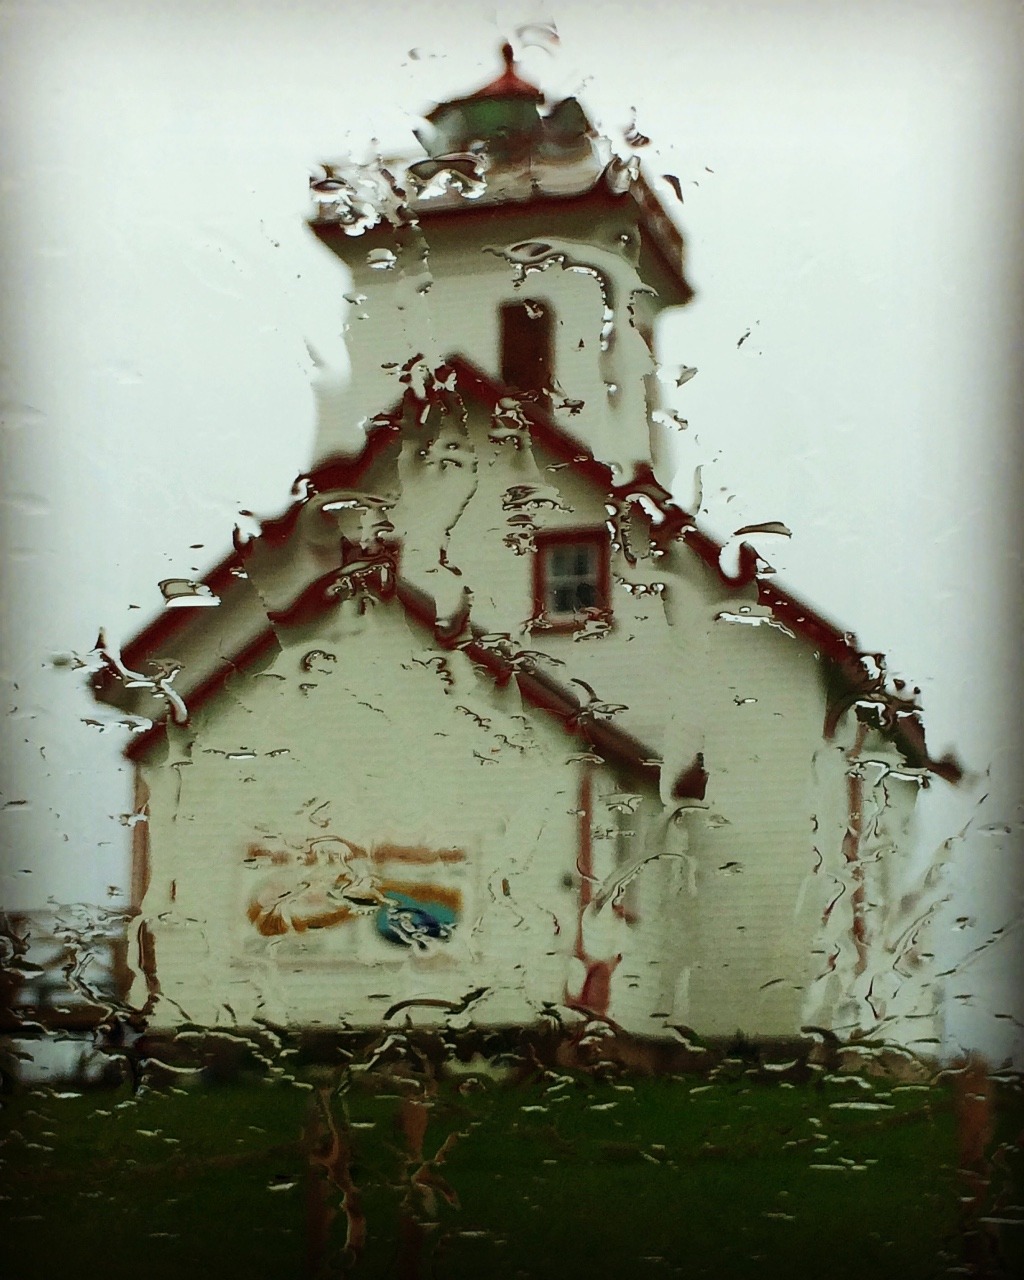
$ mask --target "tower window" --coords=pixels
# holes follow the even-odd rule
[[[550,307],[546,303],[535,300],[503,303],[500,311],[501,369],[502,382],[511,389],[528,395],[541,404],[547,405],[553,374],[553,317]]]
[[[538,536],[535,565],[534,604],[535,616],[556,628],[573,628],[584,617],[595,612],[606,613],[610,607],[610,579],[607,538],[605,531],[575,530]]]

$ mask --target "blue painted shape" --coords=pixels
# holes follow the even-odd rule
[[[433,901],[421,901],[403,894],[391,892],[388,896],[387,904],[378,909],[375,916],[375,923],[378,933],[386,940],[396,945],[426,949],[431,940],[448,941],[457,922],[456,913],[449,907]]]

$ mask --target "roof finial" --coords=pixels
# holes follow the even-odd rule
[[[505,41],[501,48],[501,52],[505,65],[505,74],[512,74],[514,67],[514,53],[512,45],[509,41]]]

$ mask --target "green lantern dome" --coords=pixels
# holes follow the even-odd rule
[[[434,159],[459,153],[485,154],[491,164],[501,166],[529,160],[532,155],[550,159],[571,160],[590,154],[589,139],[593,132],[584,112],[575,99],[568,98],[560,102],[549,112],[542,114],[545,99],[541,90],[521,77],[516,71],[512,47],[506,42],[501,49],[505,67],[501,75],[472,94],[441,103],[425,116],[429,127],[416,134],[429,155]]]

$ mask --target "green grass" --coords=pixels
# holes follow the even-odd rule
[[[52,1277],[80,1264],[107,1277],[306,1277],[311,1198],[337,1210],[329,1231],[322,1275],[385,1276],[400,1274],[444,1277],[781,1276],[824,1267],[831,1280],[945,1275],[962,1257],[952,1097],[945,1087],[907,1088],[852,1077],[803,1086],[672,1078],[605,1081],[567,1074],[512,1087],[477,1081],[469,1088],[371,1074],[352,1078],[344,1092],[323,1095],[350,1154],[347,1167],[365,1213],[368,1243],[357,1259],[343,1254],[346,1224],[339,1187],[311,1168],[310,1151],[327,1140],[309,1129],[318,1094],[293,1083],[257,1083],[193,1090],[100,1093],[62,1098],[40,1089],[5,1099],[0,1151],[6,1270],[12,1280]],[[997,1217],[1001,1204],[1019,1204],[1020,1147],[1012,1145],[1024,1117],[1019,1088],[1005,1088],[991,1197]],[[453,1133],[443,1163],[426,1169],[432,1188],[410,1186],[413,1162],[398,1121],[404,1095],[425,1099],[429,1118],[422,1150],[428,1160]],[[1020,1226],[1001,1230],[1011,1274],[1020,1273]]]

